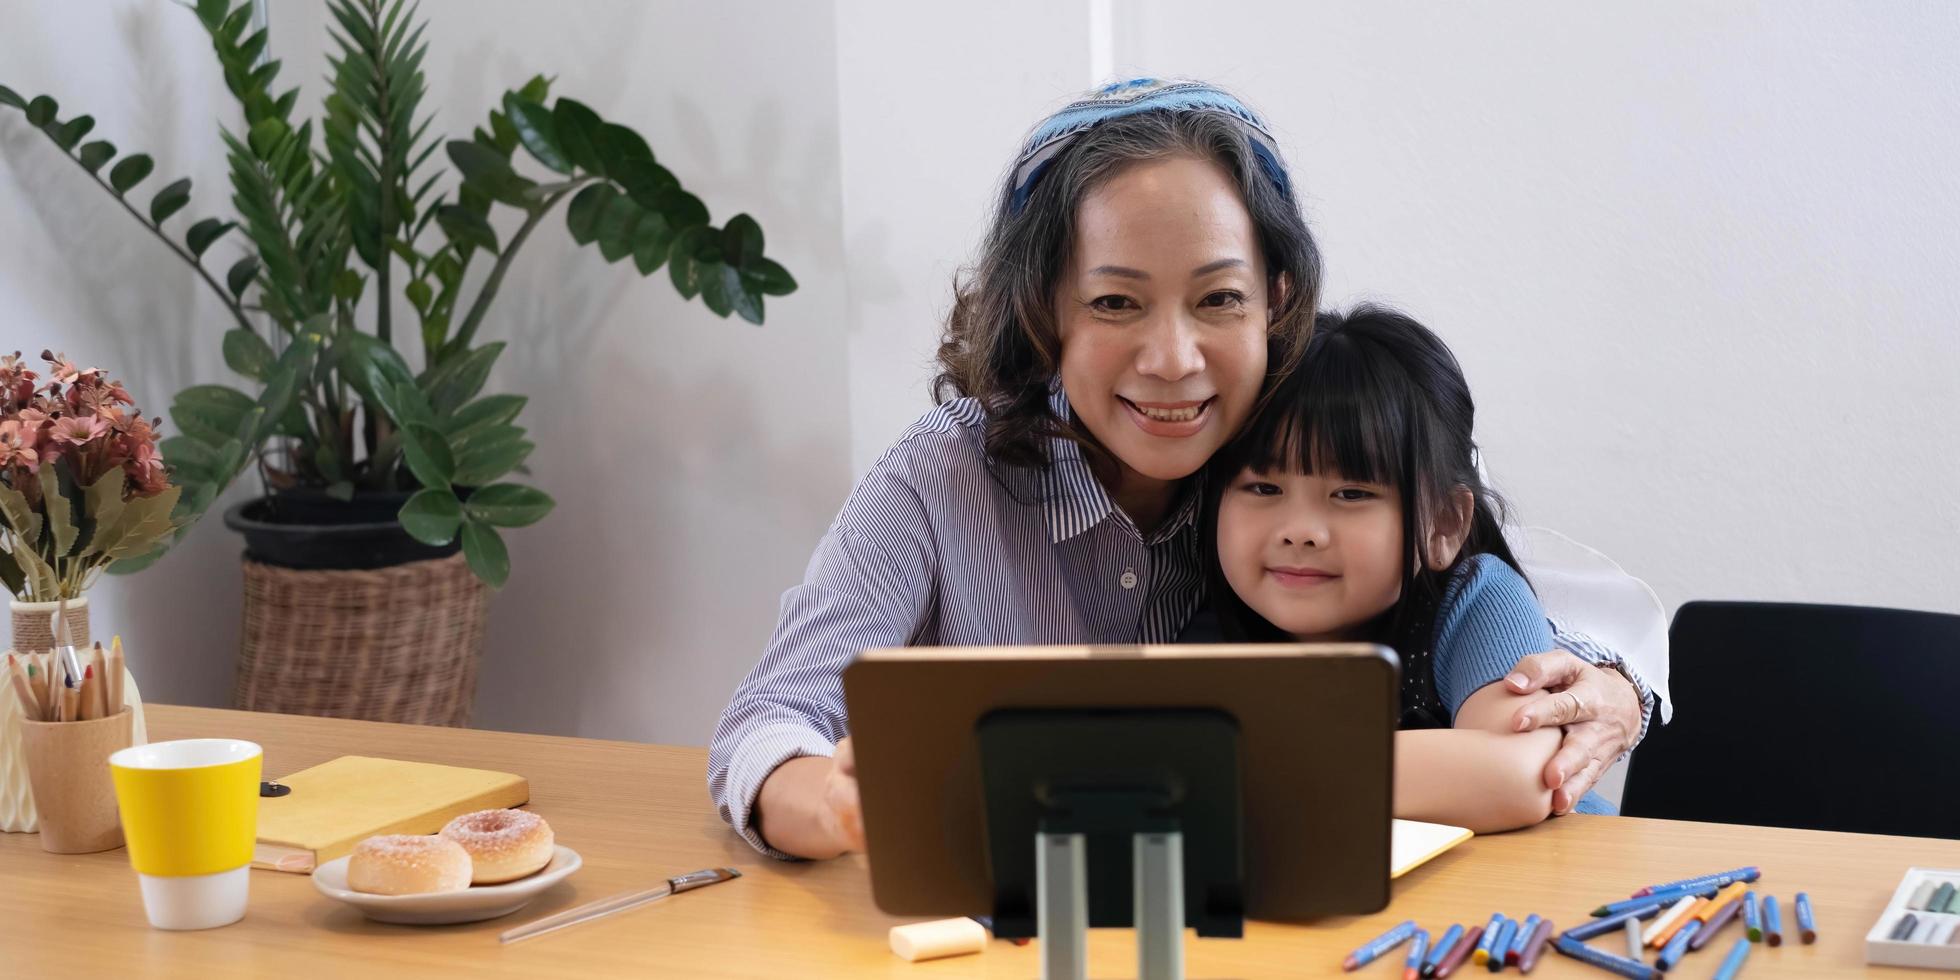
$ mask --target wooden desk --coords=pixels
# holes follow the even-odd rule
[[[491,976],[880,977],[1037,977],[1035,949],[995,942],[981,955],[910,965],[889,954],[885,931],[898,921],[874,910],[860,859],[792,865],[761,859],[721,824],[705,794],[704,750],[502,733],[429,728],[151,705],[148,718],[152,739],[213,736],[249,738],[265,746],[267,774],[285,774],[343,754],[358,753],[517,771],[532,779],[533,806],[585,860],[584,870],[511,918],[435,928],[380,925],[317,893],[305,876],[253,871],[250,912],[240,924],[208,932],[174,933],[148,929],[124,851],[70,857],[45,854],[34,835],[0,834],[0,973],[8,976],[359,977]],[[1754,863],[1765,868],[1763,888],[1783,898],[1785,926],[1794,937],[1790,897],[1801,888],[1814,902],[1821,933],[1818,945],[1754,949],[1745,977],[1859,976],[1864,936],[1907,866],[1960,867],[1960,841],[1876,837],[1617,818],[1567,817],[1521,833],[1474,839],[1398,882],[1389,911],[1306,926],[1250,923],[1244,941],[1187,941],[1189,973],[1193,978],[1309,976],[1333,973],[1348,950],[1405,917],[1437,930],[1453,922],[1482,925],[1494,911],[1547,914],[1562,928],[1596,905],[1653,882]],[[746,877],[569,931],[502,948],[495,933],[539,915],[710,865],[739,865]],[[1134,976],[1132,933],[1106,930],[1092,935],[1092,975]],[[1708,977],[1739,928],[1687,960],[1676,976]],[[1534,977],[1601,977],[1607,975],[1549,953]],[[1355,975],[1400,978],[1399,956]],[[1618,936],[1594,941],[1604,949],[1623,946]]]

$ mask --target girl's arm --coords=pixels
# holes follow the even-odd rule
[[[1561,743],[1557,728],[1514,734],[1508,728],[1520,697],[1493,683],[1472,694],[1457,711],[1454,729],[1400,731],[1396,734],[1395,817],[1467,827],[1478,833],[1498,832],[1534,825],[1551,813],[1552,791],[1543,784],[1542,771]]]

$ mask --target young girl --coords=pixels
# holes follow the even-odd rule
[[[1550,813],[1551,795],[1539,775],[1560,743],[1555,728],[1518,734],[1511,726],[1518,700],[1501,682],[1519,657],[1548,647],[1553,638],[1545,614],[1501,534],[1500,504],[1479,478],[1474,455],[1472,398],[1457,362],[1438,337],[1405,315],[1365,306],[1347,315],[1321,313],[1301,366],[1274,388],[1243,432],[1211,461],[1205,527],[1215,529],[1209,583],[1225,638],[1234,641],[1363,641],[1390,645],[1402,659],[1402,715],[1396,743],[1395,815],[1497,832],[1537,823]],[[1602,802],[1589,797],[1581,810],[1596,810]]]

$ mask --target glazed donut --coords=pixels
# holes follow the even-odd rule
[[[355,845],[347,870],[348,887],[356,891],[387,896],[459,891],[470,887],[473,864],[468,853],[453,840],[434,835],[381,835],[367,838]]]
[[[481,885],[508,882],[537,872],[549,864],[554,852],[554,835],[548,824],[536,813],[514,809],[493,809],[464,814],[452,819],[439,834],[459,844],[471,857],[474,869],[471,883]]]

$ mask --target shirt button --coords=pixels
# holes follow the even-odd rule
[[[1126,569],[1119,579],[1120,584],[1123,589],[1128,590],[1134,589],[1138,582],[1138,578],[1134,571],[1130,569]]]

